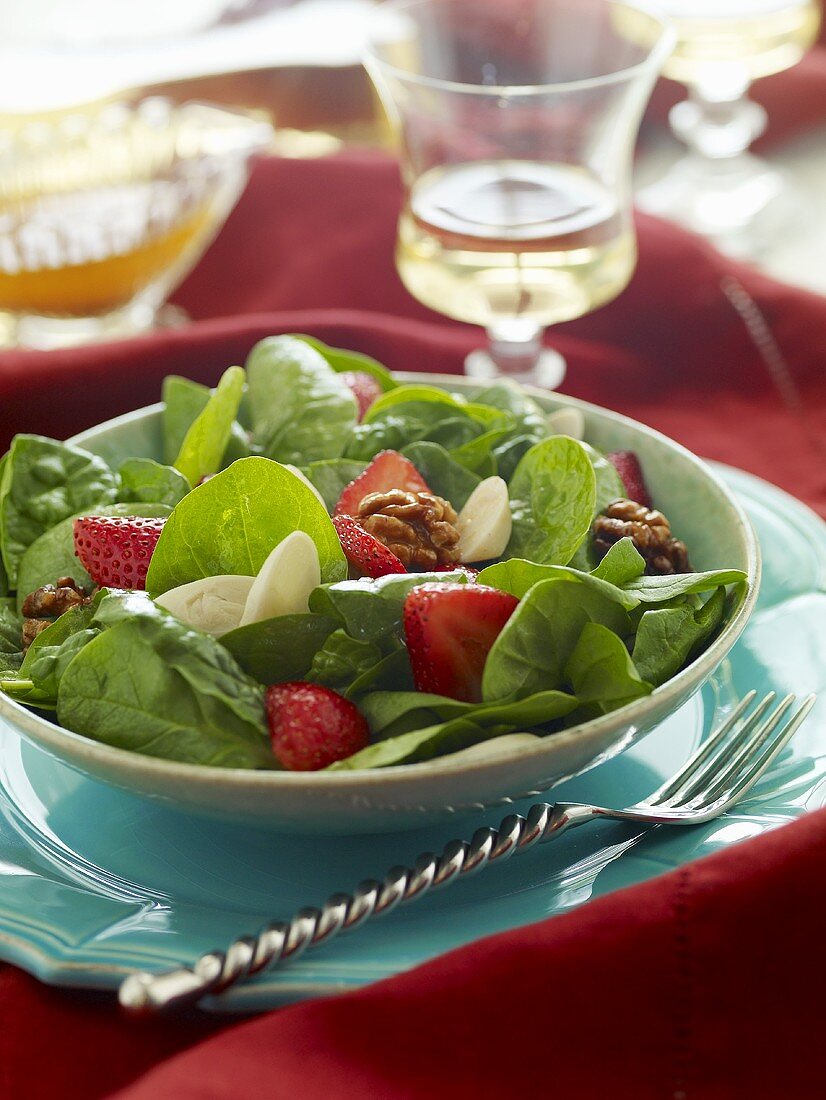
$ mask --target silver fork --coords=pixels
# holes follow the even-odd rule
[[[208,952],[190,966],[158,973],[138,972],[127,976],[119,990],[120,1004],[132,1014],[145,1015],[169,1008],[194,1004],[207,994],[217,994],[267,968],[299,956],[307,948],[325,943],[340,932],[351,930],[401,904],[546,841],[571,828],[602,818],[651,824],[687,825],[704,823],[722,814],[748,792],[779,754],[812,709],[816,697],[810,694],[791,717],[795,696],[788,694],[767,717],[776,695],[772,691],[745,717],[757,694],[752,690],[676,775],[647,798],[623,810],[572,803],[537,803],[523,816],[511,813],[497,827],[478,828],[471,841],[451,840],[439,855],[423,852],[410,867],[396,866],[389,870],[381,882],[370,879],[361,882],[352,894],[333,894],[321,908],[308,907],[298,910],[291,920],[271,922],[256,935],[239,937],[225,951]]]

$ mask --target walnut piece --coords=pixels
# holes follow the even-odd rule
[[[22,630],[22,651],[26,652],[39,633],[52,624],[53,620],[45,619],[28,618],[24,620]]]
[[[409,492],[399,489],[393,489],[386,492],[370,493],[361,500],[355,520],[362,528],[389,548],[408,569],[428,569],[456,564],[459,559],[458,545],[459,533],[456,528],[457,514],[449,502],[429,492]]]
[[[621,498],[610,502],[602,514],[598,515],[593,524],[594,546],[600,559],[604,557],[612,545],[624,537],[630,537],[636,548],[646,561],[646,572],[650,575],[660,575],[692,572],[685,544],[673,537],[669,521],[660,511],[649,509],[639,503]]]
[[[72,577],[63,577],[58,579],[54,585],[50,584],[45,585],[26,596],[22,606],[22,613],[25,617],[38,619],[58,617],[71,607],[82,604],[85,599],[85,592],[76,585]]]
[[[26,596],[21,609],[24,619],[22,635],[24,652],[26,651],[36,636],[57,618],[72,607],[88,604],[91,598],[85,593],[84,589],[77,585],[72,577],[60,577],[55,583],[42,586]]]

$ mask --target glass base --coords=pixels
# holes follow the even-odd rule
[[[711,240],[722,251],[740,259],[758,259],[803,213],[801,201],[793,185],[783,173],[759,158],[746,153],[735,157],[716,160],[693,154],[682,158],[660,179],[640,191],[636,197],[637,205],[644,211],[670,219]]]
[[[464,370],[467,377],[483,382],[489,382],[509,378],[520,383],[536,385],[551,390],[558,388],[564,379],[566,372],[566,361],[560,353],[552,349],[542,349],[532,366],[526,369],[503,370],[485,349],[479,349],[470,353],[465,359]]]
[[[189,318],[180,307],[168,304],[156,309],[144,302],[138,302],[108,314],[94,317],[58,317],[24,314],[0,313],[0,346],[50,350],[131,337],[158,328],[176,327],[187,322]]]

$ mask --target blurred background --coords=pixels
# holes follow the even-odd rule
[[[121,335],[182,320],[165,301],[210,244],[245,186],[251,156],[322,157],[344,148],[389,148],[393,138],[361,60],[366,25],[376,6],[370,0],[146,0],[138,7],[101,0],[0,0],[3,40],[0,44],[0,339],[7,345],[50,347]],[[697,227],[722,249],[751,260],[780,279],[826,294],[826,48],[814,44],[820,31],[820,0],[660,0],[676,19],[684,51],[656,91],[642,131],[636,178],[642,206]],[[754,141],[764,163],[747,151]]]

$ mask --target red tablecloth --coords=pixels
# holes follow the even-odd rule
[[[516,1096],[541,1088],[569,1097],[699,1098],[816,1096],[822,1091],[820,1050],[826,970],[822,945],[826,814],[822,813],[735,850],[537,926],[477,943],[424,967],[351,996],[291,1008],[246,1024],[196,1016],[138,1026],[121,1019],[111,998],[45,988],[14,968],[0,966],[0,1097],[102,1097],[160,1063],[155,1073],[127,1095],[135,1098]],[[374,354],[393,368],[456,372],[479,335],[417,307],[400,286],[390,260],[399,189],[394,165],[382,156],[350,154],[324,162],[261,163],[247,194],[211,251],[177,296],[197,321],[187,328],[118,345],[60,353],[8,353],[0,357],[0,410],[4,435],[22,429],[60,436],[158,397],[161,377],[172,370],[210,381],[264,333],[301,330]],[[774,481],[826,513],[826,302],[742,269],[675,228],[640,218],[640,265],[631,287],[617,302],[589,318],[561,327],[551,337],[570,361],[564,391],[622,410],[662,429],[704,455],[741,466]],[[162,1060],[211,1034],[211,1042],[168,1064]]]

